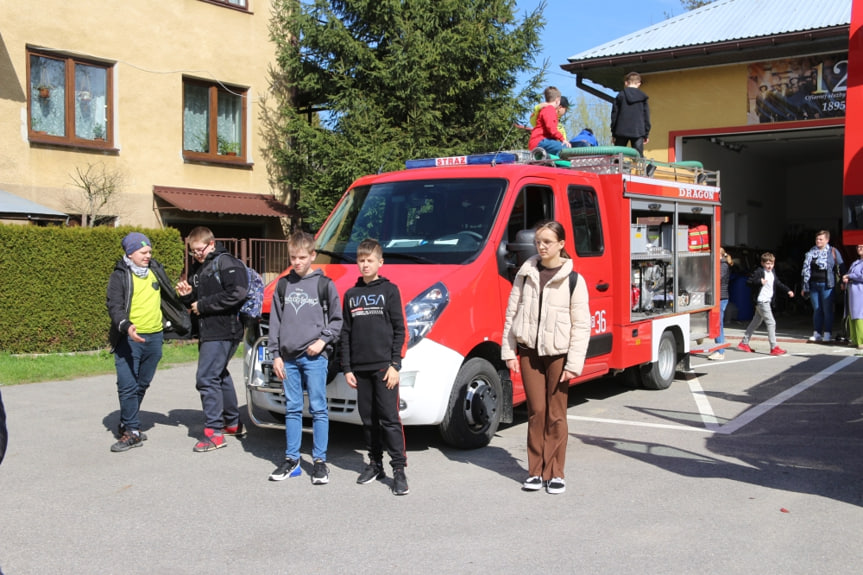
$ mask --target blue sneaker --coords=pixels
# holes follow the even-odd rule
[[[276,470],[269,475],[269,480],[274,481],[280,481],[290,477],[297,477],[301,475],[301,469],[299,465],[299,460],[295,460],[287,458]]]

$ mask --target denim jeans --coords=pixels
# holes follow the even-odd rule
[[[199,356],[196,377],[196,385],[201,397],[205,423],[205,427],[217,430],[221,430],[225,427],[237,425],[239,421],[239,412],[237,396],[233,381],[227,367],[237,349],[239,341],[208,341],[199,343]]]
[[[720,313],[719,320],[720,324],[719,329],[719,334],[715,341],[718,345],[719,344],[725,343],[724,328],[724,320],[726,309],[728,305],[729,301],[728,299],[721,299],[720,302]],[[725,349],[720,349],[717,353],[724,354]]]
[[[326,461],[328,442],[328,410],[326,396],[328,358],[323,354],[312,357],[304,354],[296,358],[284,360],[286,378],[282,381],[286,399],[286,458],[299,460],[302,435],[303,390],[305,389],[309,398],[309,409],[313,424],[313,459],[320,459]]]
[[[120,424],[130,430],[140,430],[139,411],[145,394],[153,378],[162,355],[163,333],[159,332],[152,334],[139,334],[146,340],[142,343],[134,342],[127,336],[122,335],[115,349],[115,366],[117,374],[117,384],[120,407]]]
[[[564,146],[561,141],[547,138],[539,142],[538,146],[546,150],[550,154],[559,155]]]
[[[810,299],[813,309],[813,319],[814,331],[822,335],[826,332],[832,332],[833,315],[834,315],[832,294],[833,288],[828,288],[826,282],[810,283]]]

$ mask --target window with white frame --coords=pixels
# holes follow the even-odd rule
[[[28,51],[28,84],[29,88],[28,107],[28,133],[31,140],[90,147],[113,147],[112,110],[112,65],[44,52]]]
[[[245,135],[246,101],[247,90],[193,79],[184,79],[183,144],[184,157],[193,160],[243,162],[246,155]]]

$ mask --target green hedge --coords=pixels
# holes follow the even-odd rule
[[[0,350],[13,353],[42,353],[90,350],[105,347],[108,342],[109,319],[106,306],[107,282],[117,260],[122,257],[121,240],[130,231],[140,231],[149,237],[154,246],[154,257],[162,263],[172,281],[178,279],[184,264],[184,245],[177,229],[103,228],[44,227],[0,224]]]

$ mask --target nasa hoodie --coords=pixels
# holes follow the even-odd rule
[[[361,276],[355,285],[346,292],[344,300],[342,332],[340,337],[341,363],[344,372],[363,371],[373,371],[387,368],[391,365],[397,369],[401,369],[401,361],[406,349],[406,331],[404,313],[398,288],[385,278],[381,277],[367,284]]]

